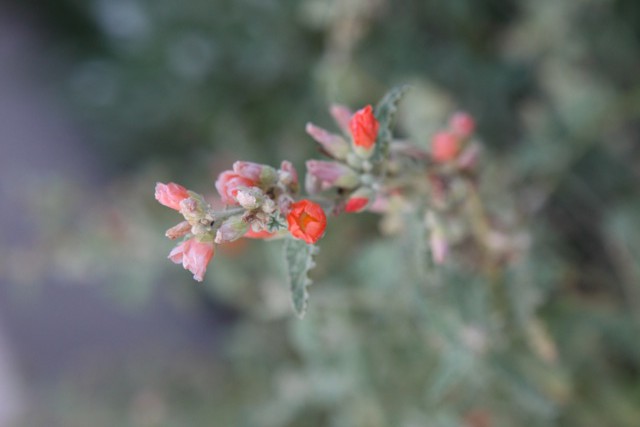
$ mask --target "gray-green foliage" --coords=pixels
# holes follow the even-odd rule
[[[310,244],[298,239],[289,238],[285,240],[284,249],[285,257],[293,307],[296,313],[300,318],[304,317],[307,308],[309,295],[307,288],[313,283],[307,274],[315,265],[313,258],[318,252],[318,248],[314,245]]]

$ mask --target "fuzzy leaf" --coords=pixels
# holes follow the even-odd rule
[[[408,85],[403,85],[391,89],[380,101],[376,107],[374,114],[380,125],[374,158],[379,160],[385,156],[388,151],[389,145],[392,139],[391,125],[396,112],[399,102],[411,87]]]
[[[307,287],[311,285],[312,281],[308,278],[308,272],[316,265],[312,258],[318,252],[318,248],[314,245],[308,244],[301,240],[291,238],[285,240],[285,257],[287,264],[287,270],[289,279],[292,301],[294,310],[300,319],[304,316],[308,303],[308,296]]]

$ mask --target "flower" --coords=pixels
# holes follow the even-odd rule
[[[359,183],[360,180],[358,174],[348,166],[341,163],[329,161],[310,160],[306,162],[308,174],[316,178],[319,183],[320,190],[326,190],[334,186],[349,189],[355,188]]]
[[[215,183],[215,186],[224,203],[230,205],[237,205],[238,203],[235,198],[240,187],[249,187],[256,186],[256,182],[235,172],[231,171],[223,171],[218,177]]]
[[[431,154],[434,161],[441,163],[448,162],[454,159],[458,156],[461,147],[459,138],[453,133],[445,131],[442,131],[435,134],[432,139],[431,146]]]
[[[307,199],[303,199],[295,203],[291,206],[291,210],[287,216],[288,228],[293,237],[304,240],[307,244],[312,244],[318,241],[322,236],[325,230],[327,221],[325,213],[321,206]]]
[[[173,183],[164,184],[159,182],[155,186],[155,197],[157,201],[163,205],[178,211],[180,210],[180,202],[185,199],[190,197],[187,189],[180,185]]]
[[[372,156],[379,129],[379,122],[375,117],[371,105],[367,105],[367,106],[357,111],[352,117],[349,123],[350,132],[351,132],[354,151],[360,156],[364,158]]]
[[[193,278],[198,281],[202,281],[208,264],[211,260],[214,254],[214,247],[213,242],[200,242],[194,237],[181,243],[170,252],[168,258],[176,264],[182,263],[183,267],[193,273]]]
[[[450,119],[449,123],[449,127],[453,133],[460,137],[464,139],[469,137],[474,132],[475,128],[475,121],[473,117],[469,114],[465,112],[456,112]]]

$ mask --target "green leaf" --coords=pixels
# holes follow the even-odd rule
[[[294,310],[300,319],[304,316],[308,303],[308,294],[307,289],[312,283],[308,276],[308,272],[316,265],[312,257],[317,254],[319,250],[315,245],[308,244],[301,240],[290,238],[285,241],[285,257],[286,261],[292,300]]]
[[[396,112],[399,102],[411,87],[408,85],[402,85],[391,89],[379,102],[375,109],[374,114],[380,125],[377,139],[376,150],[374,154],[374,159],[379,160],[387,154],[389,145],[392,140],[392,136],[391,125]]]

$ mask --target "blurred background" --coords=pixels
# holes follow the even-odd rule
[[[185,0],[2,0],[0,10],[0,426],[292,426],[582,426],[639,426],[640,417],[640,3],[636,0]],[[399,112],[397,133],[425,145],[451,112],[464,108],[476,117],[484,146],[482,195],[492,216],[520,236],[520,251],[497,281],[454,261],[434,270],[416,250],[415,234],[383,237],[374,214],[333,217],[321,246],[307,318],[300,322],[292,314],[279,243],[241,242],[218,250],[203,285],[165,258],[173,244],[162,236],[179,218],[152,198],[155,181],[174,181],[213,197],[215,176],[239,159],[276,165],[289,158],[302,174],[305,159],[320,156],[304,129],[307,120],[335,130],[326,109],[334,101],[356,107],[376,102],[392,85],[413,85]]]

